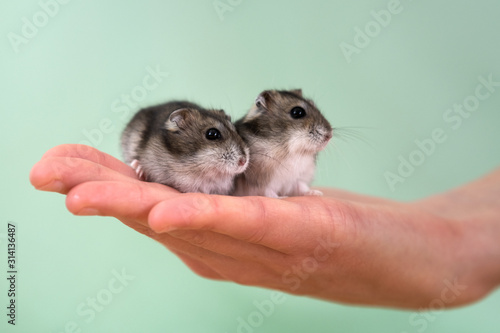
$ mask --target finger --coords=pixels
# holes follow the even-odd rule
[[[160,201],[178,194],[179,192],[162,184],[134,181],[136,182],[110,181],[89,181],[81,184],[75,187],[67,194],[66,205],[69,211],[76,215],[90,215],[113,216],[121,220],[128,220],[137,221],[142,224],[147,226],[147,217],[151,208]]]
[[[203,262],[200,258],[207,258],[207,252],[184,241],[174,238],[167,234],[158,234],[154,232],[146,225],[140,223],[136,220],[128,219],[121,219],[121,222],[138,232],[155,240],[165,246],[169,250],[176,255],[195,273],[205,278],[216,280],[223,280],[222,276],[216,272]]]
[[[238,260],[194,245],[184,240],[173,237],[169,234],[157,234],[152,232],[148,236],[163,244],[167,248],[176,255],[195,273],[205,278],[217,280],[227,280],[246,285],[252,285],[271,288],[283,289],[283,284],[282,279],[284,272],[290,269],[291,264],[286,266],[281,260],[278,264],[268,264],[266,258],[262,258],[250,261],[242,260]]]
[[[206,278],[220,280],[229,280],[240,284],[258,286],[279,289],[283,287],[282,277],[283,273],[290,267],[284,268],[274,269],[270,266],[256,261],[252,262],[248,262],[243,260],[237,260],[199,248],[193,247],[189,250],[187,247],[176,244],[173,249],[169,241],[168,248],[177,255],[192,270],[197,274]]]
[[[77,215],[90,215],[113,216],[121,220],[124,224],[141,233],[158,241],[175,253],[196,273],[206,278],[215,279],[224,279],[217,273],[197,258],[217,257],[219,262],[224,261],[224,257],[199,248],[182,240],[177,239],[167,234],[158,234],[150,230],[146,222],[147,216],[151,207],[156,203],[165,198],[178,192],[160,184],[150,183],[132,183],[104,181],[102,182],[86,182],[72,189],[67,196],[66,203],[68,210]]]
[[[158,234],[151,232],[148,236],[159,242],[176,255],[195,273],[205,278],[217,280],[229,280],[244,284],[251,284],[256,285],[262,280],[258,277],[263,275],[262,271],[265,271],[265,266],[258,263],[249,263],[241,260],[237,260],[193,245],[183,240],[173,237],[169,234]],[[249,269],[250,265],[254,268]],[[253,277],[252,282],[250,277]]]
[[[216,280],[225,280],[221,275],[205,264],[199,260],[197,260],[185,254],[172,250],[172,252],[176,254],[183,262],[185,264],[195,273],[202,277],[209,279]]]
[[[281,277],[286,270],[291,268],[289,263],[286,267],[284,262],[278,259],[278,263],[268,263],[267,257],[255,258],[252,261],[240,260],[196,246],[188,242],[165,233],[159,234],[152,231],[147,227],[139,223],[135,220],[122,220],[123,223],[141,233],[159,242],[176,255],[195,273],[205,278],[220,280],[230,280],[241,284],[273,287],[277,288],[281,286]]]
[[[276,262],[272,262],[268,256],[261,256],[253,251],[253,256],[249,253],[250,260],[241,259],[236,259],[234,253],[230,256],[215,252],[195,245],[180,238],[174,237],[170,234],[158,234],[151,231],[146,233],[142,231],[142,233],[164,245],[168,249],[179,257],[193,272],[205,278],[217,280],[230,280],[242,284],[249,285],[270,286],[281,287],[281,277],[285,271],[290,269],[291,264],[287,261],[277,258]],[[258,245],[251,245],[257,248]],[[142,224],[140,227],[145,228]],[[137,230],[138,228],[132,227]]]
[[[132,228],[158,241],[166,246],[181,257],[192,270],[205,277],[215,279],[228,279],[242,284],[268,286],[279,278],[279,273],[272,270],[263,260],[251,262],[243,260],[237,260],[215,252],[207,250],[166,234],[158,234],[148,230],[146,220],[151,207],[157,202],[172,195],[180,195],[169,191],[165,192],[161,185],[152,183],[136,182],[119,182],[100,181],[96,182],[86,182],[72,189],[67,196],[67,206],[70,211],[79,215],[93,215],[112,216],[116,217]]]
[[[63,157],[85,159],[101,165],[133,178],[137,178],[135,171],[129,166],[118,159],[110,155],[100,151],[90,146],[79,144],[64,144],[55,147],[47,151],[42,157],[42,159],[50,157]]]
[[[274,265],[277,263],[283,263],[287,261],[289,255],[262,245],[250,243],[233,238],[229,236],[206,230],[174,230],[169,233],[169,235],[187,242],[193,245],[234,259],[246,261],[257,261]]]
[[[348,206],[332,199],[313,198],[309,197],[291,198],[283,200],[260,197],[236,197],[194,194],[186,194],[165,200],[152,208],[148,218],[151,229],[157,232],[169,232],[175,230],[208,230],[229,236],[250,243],[263,245],[285,253],[293,252],[294,248],[300,248],[304,249],[327,236],[331,238],[342,232],[342,227],[347,224],[350,215]]]
[[[34,165],[30,173],[30,180],[33,186],[40,190],[67,193],[70,189],[79,184],[87,181],[104,180],[110,180],[134,182],[138,182],[138,180],[125,175],[100,164],[84,159],[69,157],[45,157]]]

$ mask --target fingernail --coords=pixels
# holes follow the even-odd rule
[[[169,226],[161,228],[154,229],[152,226],[151,229],[156,233],[161,234],[174,232],[178,230],[177,228],[173,227],[167,227]]]
[[[99,211],[97,209],[91,208],[84,208],[74,215],[85,216],[91,216],[100,215]]]

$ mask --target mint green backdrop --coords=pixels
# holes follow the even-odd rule
[[[335,127],[343,128],[319,158],[316,185],[337,187],[398,200],[412,200],[454,187],[484,174],[500,164],[500,88],[496,82],[500,82],[500,2],[492,0],[470,1],[379,0],[341,1],[247,1],[233,0],[161,1],[31,0],[27,1],[4,1],[0,4],[1,60],[1,184],[0,259],[3,277],[7,274],[6,231],[8,220],[17,224],[18,245],[17,326],[7,325],[6,310],[2,310],[0,331],[17,332],[402,332],[495,332],[500,325],[500,293],[494,293],[479,303],[460,309],[427,313],[347,306],[288,295],[272,308],[262,308],[272,297],[269,290],[205,280],[190,272],[173,254],[112,218],[72,216],[66,209],[63,195],[34,191],[27,178],[31,167],[50,148],[59,144],[85,142],[119,158],[119,135],[126,121],[137,108],[175,98],[188,98],[207,106],[222,107],[235,118],[244,114],[260,91],[269,88],[302,88],[305,95],[311,97]],[[7,280],[0,279],[0,309],[7,307]],[[94,308],[90,305],[94,297],[98,302]]]

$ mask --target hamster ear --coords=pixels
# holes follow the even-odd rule
[[[229,114],[225,113],[225,111],[221,109],[222,110],[216,110],[219,112],[229,121],[231,121],[231,116]]]
[[[302,89],[294,89],[289,91],[301,97],[303,96],[302,93]]]
[[[255,101],[255,105],[260,108],[261,107],[267,110],[268,108],[269,101],[271,100],[271,95],[270,91],[263,91],[263,92],[259,94]]]
[[[171,131],[175,131],[179,129],[183,129],[187,127],[190,121],[190,120],[194,119],[196,110],[184,108],[173,111],[170,115],[169,118],[166,123],[166,128]]]

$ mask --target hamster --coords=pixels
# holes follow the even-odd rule
[[[243,174],[236,177],[234,195],[238,196],[257,195],[272,197],[279,197],[309,195],[323,195],[320,191],[310,189],[309,185],[313,180],[317,155],[328,143],[332,137],[332,128],[330,124],[311,101],[302,97],[301,89],[286,91],[268,90],[261,93],[257,98],[254,105],[244,117],[235,123],[238,132],[250,149],[250,160],[249,165]]]
[[[193,103],[185,101],[173,101],[164,104],[150,107],[138,111],[128,124],[123,132],[121,139],[121,146],[125,162],[130,164],[141,178],[147,181],[160,183],[174,188],[182,192],[200,192],[210,194],[228,194],[233,190],[235,176],[245,171],[249,161],[249,149],[245,143],[238,134],[228,115],[221,110],[205,109]]]

